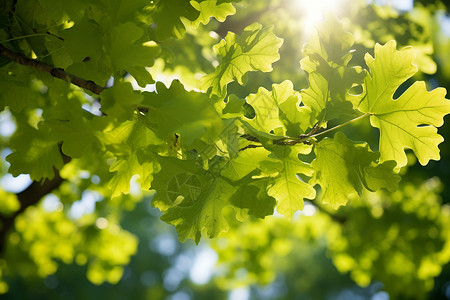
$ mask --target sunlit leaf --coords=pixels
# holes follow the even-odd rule
[[[392,161],[388,161],[381,164],[378,163],[379,153],[371,151],[367,143],[356,143],[351,141],[342,133],[337,133],[332,140],[328,138],[321,141],[315,148],[316,159],[313,161],[312,166],[315,170],[315,174],[310,183],[313,184],[320,184],[322,191],[322,202],[329,204],[335,208],[346,204],[348,200],[351,196],[356,196],[362,192],[362,186],[370,190],[375,191],[381,188],[385,188],[392,192],[396,190],[400,177],[394,173],[393,169],[396,164]]]
[[[51,179],[55,176],[54,168],[60,169],[63,165],[62,155],[61,155],[57,140],[46,130],[40,130],[30,126],[25,126],[20,128],[13,138],[12,143],[13,152],[7,156],[6,160],[11,164],[8,171],[15,176],[22,174],[29,174],[32,180],[40,181],[46,179]]]
[[[274,177],[275,182],[268,186],[267,193],[277,200],[277,212],[286,216],[291,219],[296,211],[303,209],[304,205],[303,198],[312,199],[316,196],[316,192],[312,186],[300,179],[296,174],[303,174],[311,177],[314,171],[310,165],[300,160],[298,154],[306,154],[311,151],[311,147],[304,145],[297,145],[299,146],[279,148],[275,152],[270,155],[266,161],[261,162],[261,168],[266,172],[278,171],[278,176]]]
[[[183,198],[179,204],[167,210],[161,219],[176,226],[180,240],[184,241],[188,238],[192,239],[198,244],[200,240],[203,230],[205,230],[208,237],[212,238],[217,236],[222,232],[228,230],[228,225],[222,213],[223,207],[230,205],[229,200],[235,191],[234,187],[222,179],[218,178],[214,179],[209,179],[202,177],[197,177],[200,182],[206,180],[207,184],[203,183],[200,190],[198,190],[198,196],[189,199]]]
[[[376,44],[375,49],[375,58],[366,53],[365,60],[371,71],[366,76],[367,95],[359,105],[359,110],[370,115],[371,125],[380,129],[380,143],[381,161],[395,160],[400,167],[406,165],[407,160],[404,148],[412,149],[422,165],[426,165],[430,159],[436,160],[440,158],[438,146],[444,139],[437,132],[437,128],[443,124],[443,117],[450,112],[450,101],[445,98],[446,92],[445,88],[438,88],[428,92],[424,82],[416,82],[411,86],[397,99],[393,99],[393,95],[400,85],[417,72],[417,67],[412,64],[414,53],[411,49],[396,50],[396,41],[391,41],[383,46]]]
[[[156,84],[157,93],[144,93],[144,99],[142,106],[148,108],[147,118],[154,128],[157,135],[162,139],[166,139],[171,135],[175,134],[180,134],[182,143],[189,145],[196,139],[204,136],[208,138],[213,138],[217,135],[221,128],[222,124],[218,114],[213,105],[213,101],[205,94],[193,91],[187,92],[179,81],[174,81],[169,88],[165,87],[161,82]]]
[[[283,40],[275,36],[273,32],[273,28],[263,28],[261,24],[255,23],[245,28],[241,36],[239,36],[231,32],[218,44],[213,47],[220,60],[215,72],[204,77],[203,80],[203,89],[207,90],[211,89],[210,94],[224,98],[227,92],[226,88],[227,84],[234,80],[243,85],[243,76],[250,71],[257,71],[268,72],[272,70],[272,64],[279,59],[278,49],[282,46]]]
[[[198,19],[193,23],[197,25],[202,22],[205,26],[209,22],[210,18],[214,17],[221,22],[225,21],[227,16],[235,14],[236,10],[232,4],[226,1],[214,0],[204,0],[200,1],[191,1],[191,5],[200,12]]]

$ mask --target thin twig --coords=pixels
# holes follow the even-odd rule
[[[243,151],[247,149],[254,148],[262,147],[262,145],[257,145],[251,144],[249,145],[248,145],[240,149],[239,150],[239,151]]]
[[[353,119],[343,123],[336,126],[320,132],[318,133],[314,133],[318,130],[316,126],[312,129],[309,133],[300,135],[300,137],[295,138],[291,137],[281,138],[283,139],[274,140],[274,144],[281,145],[293,145],[301,143],[309,144],[313,142],[312,141],[311,138],[322,135],[340,128],[354,122],[364,118],[371,115],[369,112],[365,114],[357,117]]]
[[[360,116],[343,123],[336,126],[328,129],[324,131],[314,134],[309,136],[309,138],[318,136],[340,128],[354,122],[364,118],[371,115],[370,113],[366,113],[366,114]]]
[[[47,36],[49,34],[45,33],[37,33],[33,34],[27,35],[11,38],[4,40],[0,41],[0,44],[9,42],[11,41],[23,39],[31,37],[43,36]]]

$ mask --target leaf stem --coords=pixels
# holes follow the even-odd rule
[[[312,135],[308,136],[308,138],[319,136],[332,131],[340,128],[349,124],[357,121],[371,115],[370,113],[366,113],[366,114],[360,116],[343,123],[336,126],[323,131]],[[306,138],[305,139],[306,141]]]
[[[22,39],[30,37],[45,36],[49,34],[46,33],[38,33],[34,34],[28,35],[17,37],[11,38],[6,40],[0,41],[0,44],[5,43],[10,41]],[[52,34],[51,36],[53,36]]]
[[[314,133],[320,128],[318,123],[314,126],[312,130],[308,133],[295,138],[291,137],[285,137],[275,140],[273,140],[273,144],[278,145],[286,146],[290,146],[295,145],[300,143],[311,144],[316,144],[314,140],[310,140],[311,138],[322,135],[357,121],[371,115],[371,113],[367,113],[357,117],[334,127],[330,128],[318,133]],[[257,138],[247,134],[245,134],[240,136],[250,141],[257,142],[261,143]],[[263,145],[251,145],[239,150],[241,151],[251,147],[259,147]]]

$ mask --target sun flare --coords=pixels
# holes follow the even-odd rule
[[[304,32],[311,32],[319,22],[321,22],[326,14],[332,12],[330,13],[335,13],[339,9],[339,5],[341,5],[344,0],[294,0],[299,8],[304,12],[305,17],[303,22]]]

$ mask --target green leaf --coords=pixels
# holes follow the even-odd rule
[[[224,22],[227,16],[235,14],[236,10],[232,4],[227,2],[217,3],[221,0],[202,0],[198,1],[192,1],[190,2],[193,7],[200,12],[199,18],[193,22],[196,27],[201,23],[205,25],[209,23],[210,18],[212,17],[216,18],[219,22]]]
[[[268,133],[279,127],[283,127],[283,123],[281,121],[279,117],[279,110],[277,100],[275,97],[275,92],[271,92],[262,87],[261,86],[256,94],[251,94],[246,98],[246,102],[253,107],[256,116],[252,119],[246,119],[247,123],[257,130],[263,132]]]
[[[74,26],[63,31],[64,45],[65,48],[72,58],[73,62],[82,62],[87,56],[91,59],[99,59],[102,53],[102,37],[103,37],[100,26],[94,21],[85,17],[83,19],[75,23]]]
[[[352,34],[345,32],[342,24],[334,16],[328,16],[325,22],[318,27],[317,32],[314,33],[303,50],[306,57],[300,61],[302,69],[309,73],[309,88],[302,91],[302,101],[313,110],[317,121],[323,122],[343,116],[347,116],[354,117],[356,114],[353,108],[353,102],[360,100],[363,95],[352,95],[348,92],[351,88],[362,84],[364,75],[361,67],[348,67],[348,63],[352,57],[353,52],[351,49],[354,40]]]
[[[101,86],[105,86],[108,80],[111,76],[110,72],[106,72],[99,67],[103,63],[101,58],[99,59],[90,59],[87,61],[82,61],[74,63],[70,62],[68,67],[64,69],[69,73],[78,76],[85,79],[90,80]],[[58,53],[57,56],[53,55],[54,60],[56,65],[59,65],[56,63],[60,63],[64,66],[67,62],[64,61],[64,53]],[[55,59],[60,60],[55,62]]]
[[[309,88],[301,91],[302,101],[306,106],[311,108],[316,113],[316,120],[325,119],[326,110],[328,99],[329,99],[328,82],[323,76],[316,72],[310,73],[308,78],[309,82]]]
[[[52,134],[53,138],[63,141],[62,148],[63,153],[73,158],[80,158],[89,151],[100,151],[101,145],[97,135],[107,126],[107,119],[98,117],[82,109],[81,104],[78,98],[74,96],[68,96],[68,98],[47,109],[43,114],[45,121],[39,126],[46,127]]]
[[[393,100],[393,95],[400,85],[417,72],[417,67],[413,65],[414,53],[410,48],[396,51],[396,41],[391,41],[382,46],[378,44],[375,47],[375,58],[366,53],[365,59],[370,70],[365,79],[367,95],[359,104],[359,110],[370,115],[370,121],[372,126],[379,128],[380,132],[380,161],[395,160],[400,168],[408,163],[404,148],[412,149],[422,165],[426,165],[430,159],[436,160],[440,158],[438,145],[445,139],[437,133],[437,128],[443,124],[443,117],[450,112],[450,102],[445,97],[447,91],[443,88],[436,88],[428,93],[424,82],[416,82],[411,86],[397,99]]]
[[[314,171],[310,165],[300,160],[298,154],[307,154],[311,152],[311,147],[306,145],[298,145],[290,147],[279,146],[269,156],[267,160],[261,162],[261,168],[268,173],[278,172],[278,176],[274,177],[274,183],[268,186],[267,191],[268,195],[274,197],[277,201],[277,212],[291,219],[297,210],[300,210],[304,208],[303,198],[314,199],[316,195],[315,189],[311,186],[300,179],[301,178],[296,175],[300,173],[310,177]]]
[[[247,214],[253,215],[255,217],[263,219],[265,216],[272,215],[276,204],[276,200],[272,197],[268,195],[264,188],[268,185],[267,180],[252,180],[252,182],[245,182],[240,185],[238,189],[235,193],[230,199],[230,203],[244,211],[238,211],[237,217],[239,221],[245,221]]]
[[[160,167],[155,154],[148,150],[165,143],[158,139],[154,133],[149,129],[137,118],[132,121],[127,121],[100,136],[102,142],[106,149],[115,155],[116,159],[109,169],[110,172],[114,173],[107,185],[111,191],[111,197],[115,197],[124,194],[130,193],[130,181],[135,174],[139,176],[138,181],[142,189],[149,189],[153,178],[153,174],[160,171]]]
[[[153,178],[153,174],[159,172],[159,165],[152,154],[146,153],[140,150],[134,152],[129,155],[120,156],[116,160],[110,167],[109,171],[115,173],[107,185],[111,191],[111,197],[119,196],[122,194],[128,194],[130,191],[130,182],[133,176],[138,175],[139,177],[138,182],[140,185],[141,189],[147,190],[150,188]]]
[[[168,209],[161,218],[164,221],[175,226],[182,242],[189,238],[193,239],[198,244],[204,229],[208,237],[211,238],[218,236],[220,233],[228,230],[229,226],[222,213],[223,208],[231,204],[229,200],[234,193],[236,189],[231,185],[219,177],[215,179],[205,176],[198,176],[198,180],[202,183],[201,189],[197,191],[199,195],[189,198],[183,198],[178,204]]]
[[[110,88],[102,92],[101,107],[101,111],[110,117],[115,118],[119,121],[131,120],[134,115],[134,111],[143,100],[144,98],[141,94],[133,89],[131,83],[127,82],[123,82],[122,80],[117,80],[114,85]]]
[[[250,71],[258,71],[267,72],[272,71],[271,65],[279,59],[278,50],[284,41],[273,34],[273,27],[263,29],[261,24],[255,23],[245,28],[241,36],[238,36],[231,32],[218,44],[214,46],[214,50],[219,57],[219,64],[214,73],[207,75],[203,78],[203,89],[207,90],[211,89],[211,94],[224,98],[227,92],[226,89],[227,84],[236,79],[239,84],[243,85],[243,76]]]
[[[346,66],[352,57],[351,48],[353,45],[354,39],[351,33],[345,31],[342,23],[337,20],[333,15],[328,15],[325,21],[320,24],[317,28],[317,31],[313,33],[310,39],[303,49],[303,52],[306,57],[301,60],[302,69],[309,73],[315,72],[322,73],[326,72],[329,67]]]
[[[7,27],[12,25],[12,23],[8,14],[7,13],[2,11],[1,13],[0,11],[0,29],[7,28]]]
[[[164,0],[159,0],[157,3],[155,12],[154,13],[154,20],[156,24],[156,31],[158,39],[163,40],[173,36],[178,39],[182,38],[186,30],[186,29],[181,19],[183,17],[191,21],[193,21],[197,19],[200,13],[192,6],[193,1],[183,0],[172,0],[168,1]]]
[[[96,123],[85,120],[79,119],[68,119],[64,120],[58,119],[49,119],[45,121],[45,126],[48,126],[52,130],[52,134],[56,137],[59,137],[63,142],[62,149],[63,153],[73,158],[81,158],[86,151],[92,151],[100,146],[94,130],[92,124]]]
[[[272,91],[268,91],[261,87],[256,94],[249,95],[246,99],[247,103],[252,106],[255,112],[255,117],[252,119],[243,119],[255,129],[262,132],[269,133],[275,130],[281,130],[283,134],[290,133],[294,136],[298,136],[306,131],[307,128],[312,127],[312,117],[310,108],[304,106],[300,107],[300,93],[294,90],[292,82],[287,80],[279,84],[272,84]]]
[[[155,56],[159,54],[160,50],[156,43],[146,42],[146,40],[140,41],[144,34],[144,30],[136,25],[135,23],[129,22],[125,22],[116,26],[111,29],[109,48],[114,71],[126,70],[131,67],[148,67],[153,65]]]
[[[193,202],[195,197],[197,197],[202,186],[196,174],[201,174],[201,169],[193,163],[193,161],[182,160],[172,157],[168,157],[158,156],[157,159],[161,167],[160,171],[156,175],[151,187],[153,189],[157,192],[152,201],[152,206],[159,208],[163,212],[180,202],[180,195],[187,201]]]
[[[385,188],[392,192],[396,190],[401,177],[396,175],[393,170],[396,164],[394,161],[387,161],[381,164],[378,161],[380,154],[377,152],[372,152],[367,143],[356,143],[351,141],[342,133],[338,132],[333,139],[327,138],[323,139],[315,148],[316,159],[312,162],[312,166],[316,171],[314,177],[311,179],[310,184],[319,184],[322,189],[322,202],[330,205],[335,208],[346,204],[348,200],[351,196],[360,194],[363,186],[371,191],[375,191],[381,188]]]
[[[209,237],[217,236],[219,233],[228,229],[228,225],[222,214],[222,209],[226,206],[230,205],[229,200],[235,191],[234,187],[219,177],[214,180],[211,176],[205,175],[205,171],[192,163],[194,162],[181,160],[171,157],[163,157],[159,156],[158,161],[161,167],[161,171],[155,177],[151,187],[157,191],[155,196],[152,200],[152,206],[157,207],[165,213],[160,219],[176,226],[181,241],[185,241],[188,238],[193,238],[197,244],[201,237],[202,230],[205,228]]]
[[[231,180],[236,181],[241,179],[259,167],[260,162],[265,160],[270,152],[265,149],[261,147],[259,148],[250,148],[239,152],[238,156],[234,159],[229,161],[226,166],[221,172],[221,175]]]
[[[314,116],[310,107],[306,106],[300,106],[301,102],[300,97],[296,95],[292,95],[279,105],[280,113],[280,119],[285,127],[286,129],[286,135],[293,137],[299,136],[307,131],[307,129],[313,127],[314,121]]]
[[[226,149],[229,158],[233,159],[236,158],[239,153],[240,146],[239,143],[239,129],[236,123],[236,119],[223,119],[223,128],[219,136],[220,140]],[[224,150],[220,150],[224,153]]]
[[[146,87],[146,85],[154,83],[154,81],[151,75],[145,68],[141,67],[128,67],[127,70],[133,77],[136,81],[140,87]]]
[[[139,119],[133,118],[133,120],[123,122],[119,125],[110,129],[105,130],[102,135],[98,135],[101,141],[103,146],[109,151],[115,154],[120,155],[126,154],[148,146],[150,144],[154,144],[165,143],[159,140],[151,130],[147,128],[143,122]]]
[[[254,128],[249,124],[245,121],[241,121],[242,125],[242,126],[245,130],[246,134],[252,139],[249,141],[247,139],[243,139],[247,142],[246,143],[254,144],[256,141],[258,146],[260,142],[261,143],[263,147],[269,150],[272,150],[274,146],[274,141],[277,140],[285,138],[285,136],[268,133],[260,131]],[[257,140],[252,140],[255,139]]]
[[[350,95],[349,90],[353,87],[353,83],[359,81],[362,77],[361,69],[341,67],[334,69],[330,69],[329,74],[323,75],[319,73],[315,72],[310,73],[308,78],[310,87],[301,91],[302,99],[304,104],[312,109],[315,120],[325,122],[332,119],[343,117],[356,117],[357,114],[353,107],[353,102],[360,101],[363,95]]]
[[[34,104],[35,102],[40,100],[41,95],[35,91],[31,90],[27,85],[22,82],[18,81],[14,81],[10,78],[6,77],[7,78],[1,77],[0,88],[1,92],[0,97],[0,110],[4,110],[4,107],[8,107],[14,112],[20,112],[25,108]]]
[[[39,2],[42,7],[44,12],[45,12],[45,16],[44,20],[52,19],[57,21],[64,20],[69,16],[71,20],[77,20],[82,17],[85,12],[85,5],[84,1],[80,1],[76,0],[68,2],[64,1],[54,0],[39,0]]]
[[[164,140],[175,133],[181,135],[181,142],[186,145],[190,145],[196,139],[204,137],[208,139],[212,139],[216,138],[222,127],[222,122],[217,112],[214,107],[213,102],[206,94],[192,91],[188,93],[179,81],[175,80],[168,89],[165,85],[159,82],[156,85],[157,92],[153,93],[143,93],[145,98],[141,106],[148,108],[147,120],[152,124],[158,137]]]
[[[245,100],[241,99],[232,93],[228,98],[228,100],[225,106],[222,111],[222,118],[236,118],[243,117],[244,113],[244,109],[243,106],[245,102]]]
[[[54,176],[54,168],[61,169],[63,165],[62,157],[58,145],[58,141],[46,130],[37,129],[28,125],[24,125],[23,127],[19,127],[18,131],[14,135],[11,141],[11,146],[14,151],[5,158],[11,165],[9,168],[8,172],[15,176],[22,174],[29,174],[32,180],[41,181],[45,179],[52,179]]]

